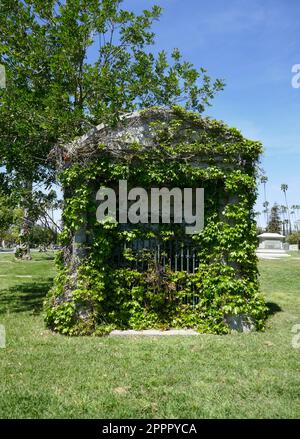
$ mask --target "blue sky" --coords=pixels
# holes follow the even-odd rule
[[[294,89],[291,84],[293,65],[300,63],[300,0],[213,0],[209,1],[195,0],[124,0],[124,7],[137,12],[156,3],[165,9],[159,22],[155,23],[156,41],[155,50],[179,48],[186,59],[192,61],[197,67],[204,66],[212,77],[224,78],[226,87],[213,102],[213,106],[207,110],[206,114],[238,128],[248,138],[262,141],[265,151],[262,161],[262,166],[269,178],[267,189],[268,200],[272,203],[276,201],[282,205],[284,201],[280,186],[282,182],[288,184],[288,204],[300,204],[300,168],[300,89]],[[262,187],[256,209],[262,211]]]

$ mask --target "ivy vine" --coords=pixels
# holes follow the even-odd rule
[[[112,158],[105,145],[99,143],[97,156],[83,165],[79,160],[63,170],[59,177],[66,194],[63,215],[64,228],[60,238],[64,249],[57,257],[58,274],[45,302],[45,317],[47,325],[54,330],[68,335],[105,334],[116,328],[195,328],[199,331],[222,334],[229,331],[223,316],[245,314],[253,319],[257,329],[263,329],[266,317],[266,307],[259,290],[257,264],[255,253],[257,243],[255,222],[252,209],[256,198],[256,168],[262,148],[260,143],[245,139],[238,130],[228,127],[221,122],[204,118],[175,106],[168,121],[155,116],[155,109],[144,111],[145,117],[151,113],[150,129],[155,142],[150,149],[136,142],[122,155]],[[205,228],[193,237],[193,244],[196,248],[199,264],[195,272],[173,271],[167,263],[163,272],[154,261],[150,251],[138,256],[128,249],[122,251],[122,256],[129,264],[121,267],[113,263],[114,251],[141,237],[148,239],[154,238],[162,242],[183,238],[181,228],[165,224],[156,231],[139,225],[125,229],[116,224],[106,222],[98,223],[96,219],[97,204],[94,195],[100,186],[116,185],[120,179],[127,179],[132,186],[151,187],[167,186],[178,187],[203,187],[205,191]],[[79,259],[73,258],[72,241],[75,233],[85,224],[88,239],[86,256]],[[146,263],[143,271],[136,269],[132,263],[138,257],[143,258]]]

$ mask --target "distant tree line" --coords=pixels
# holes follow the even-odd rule
[[[280,233],[287,237],[288,242],[297,244],[298,240],[296,237],[300,234],[300,205],[289,205],[287,197],[288,185],[284,183],[280,185],[284,198],[284,204],[280,205],[276,202],[270,209],[270,204],[267,199],[267,194],[266,185],[268,181],[268,177],[262,176],[260,180],[263,185],[264,199],[263,206],[263,210],[256,212],[258,232],[263,232]],[[266,226],[262,227],[260,223],[260,218],[263,214]]]

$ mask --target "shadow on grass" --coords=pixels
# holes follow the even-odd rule
[[[267,313],[268,315],[268,317],[275,315],[277,313],[282,311],[282,308],[277,304],[273,302],[266,302],[266,305],[268,309]]]
[[[0,314],[8,312],[15,312],[13,313],[21,312],[30,311],[34,314],[38,314],[41,312],[44,298],[51,287],[53,283],[53,278],[49,278],[36,282],[29,282],[17,285],[5,290],[0,290]]]
[[[31,259],[27,260],[28,259],[16,258],[12,253],[12,260],[15,262],[29,263],[34,262],[48,261],[53,260],[54,262],[55,257],[55,253],[53,252],[54,253],[47,252],[49,253],[39,252],[33,252],[35,253],[31,253]],[[1,252],[0,254],[1,256]]]
[[[39,253],[35,253],[34,256],[33,261],[44,261],[53,260],[55,259],[55,255],[54,253],[52,254]]]

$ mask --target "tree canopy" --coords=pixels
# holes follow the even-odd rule
[[[52,147],[81,135],[91,127],[101,122],[115,124],[122,113],[158,105],[170,107],[180,101],[186,108],[202,113],[217,91],[223,89],[223,82],[219,79],[212,81],[203,68],[197,69],[189,62],[183,60],[179,50],[174,48],[169,55],[165,50],[155,55],[150,50],[156,38],[151,26],[160,17],[162,10],[158,5],[137,14],[122,8],[123,0],[67,0],[63,2],[56,0],[2,0],[0,4],[0,64],[4,65],[6,73],[6,88],[0,91],[0,168],[4,174],[2,180],[10,183],[9,187],[18,194],[20,203],[24,209],[24,225],[22,233],[22,241],[28,242],[29,232],[28,224],[32,223],[29,217],[34,205],[34,183],[42,183],[50,187],[54,179],[55,174],[47,158]]]
[[[189,62],[183,60],[179,50],[175,49],[169,54],[162,50],[156,56],[149,50],[154,41],[153,22],[159,19],[162,11],[160,7],[154,6],[138,15],[122,8],[123,0],[75,0],[62,2],[53,0],[3,0],[1,4],[0,25],[0,61],[6,68],[7,88],[1,91],[0,122],[1,137],[0,144],[1,163],[16,182],[47,180],[49,165],[46,161],[47,155],[52,146],[59,141],[66,141],[84,133],[89,127],[100,122],[114,123],[122,113],[151,106],[170,106],[181,101],[189,109],[202,112],[223,84],[220,80],[212,81],[203,68],[197,69]]]

